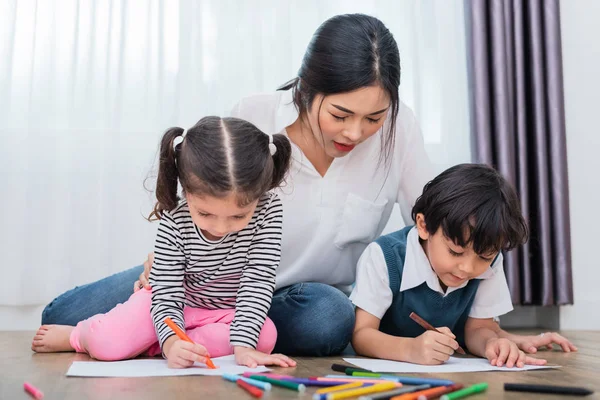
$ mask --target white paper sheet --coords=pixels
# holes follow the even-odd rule
[[[66,376],[93,377],[141,377],[202,375],[219,376],[225,373],[236,374],[241,374],[245,372],[264,372],[270,370],[263,366],[252,368],[237,365],[233,355],[215,358],[211,358],[215,365],[219,367],[218,369],[209,369],[203,364],[196,363],[194,367],[183,369],[174,369],[168,368],[166,359],[139,359],[111,362],[94,361],[84,362],[74,361],[67,372]]]
[[[465,358],[451,357],[445,364],[431,366],[377,359],[347,358],[343,360],[358,367],[376,372],[395,373],[445,373],[468,372],[500,371],[515,372],[540,369],[553,368],[559,368],[559,366],[531,366],[527,365],[522,368],[512,368],[492,366],[487,359],[479,358]]]

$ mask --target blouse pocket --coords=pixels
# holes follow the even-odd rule
[[[348,244],[357,242],[364,243],[370,243],[375,240],[382,215],[389,200],[385,199],[375,203],[364,199],[350,192],[347,197],[338,227],[339,229],[334,240],[334,244],[341,249],[345,248]]]

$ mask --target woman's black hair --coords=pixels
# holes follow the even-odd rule
[[[289,168],[291,157],[291,146],[289,141],[282,133],[271,136],[276,149],[275,154],[271,155],[269,144],[270,137],[248,121],[235,118],[224,118],[209,116],[202,119],[187,131],[182,142],[174,145],[175,139],[184,134],[184,129],[177,127],[167,130],[161,141],[159,167],[156,189],[157,202],[148,219],[160,219],[165,211],[170,211],[176,207],[180,199],[178,195],[178,181],[186,193],[195,195],[221,198],[233,193],[237,196],[238,202],[241,206],[251,203],[268,191],[282,184]]]
[[[297,77],[283,85],[279,90],[292,90],[294,102],[301,115],[312,109],[315,97],[319,94],[324,96],[352,91],[369,86],[380,86],[390,97],[389,127],[382,141],[381,158],[389,162],[395,139],[395,127],[399,106],[400,58],[397,44],[392,34],[380,20],[374,17],[362,14],[346,14],[332,17],[323,23],[314,34],[305,54]],[[318,105],[320,114],[322,102]]]
[[[415,221],[417,213],[423,214],[427,231],[434,235],[440,227],[447,238],[463,248],[471,244],[476,254],[485,255],[505,250],[510,250],[526,242],[528,235],[527,225],[522,215],[518,197],[513,187],[495,170],[487,165],[477,164],[461,164],[448,169],[426,184],[422,194],[417,200],[412,210],[412,217]]]

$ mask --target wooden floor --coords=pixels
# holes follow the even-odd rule
[[[73,353],[51,354],[34,354],[29,347],[34,332],[0,332],[0,399],[28,399],[22,388],[23,382],[28,381],[42,390],[47,400],[56,399],[138,399],[142,400],[193,399],[230,399],[234,398],[251,399],[249,395],[235,385],[218,377],[121,378],[67,378],[65,374],[71,362],[88,360],[87,356]],[[537,395],[502,391],[504,382],[575,385],[589,388],[597,392],[585,399],[600,399],[600,332],[563,332],[579,347],[579,352],[568,354],[556,351],[540,353],[552,363],[562,365],[561,369],[523,372],[495,372],[448,374],[437,374],[436,377],[453,380],[465,384],[488,382],[490,386],[487,393],[471,397],[469,399],[509,399],[560,398],[559,396]],[[332,362],[342,362],[340,357],[326,358],[297,358],[298,366],[294,369],[281,369],[282,373],[303,377],[329,374]],[[303,395],[280,388],[274,388],[265,399],[312,399],[313,389]]]

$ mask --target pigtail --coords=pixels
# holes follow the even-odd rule
[[[273,175],[270,189],[268,190],[281,186],[289,169],[291,161],[291,153],[292,151],[289,139],[284,134],[273,134],[273,143],[276,147],[276,153],[272,156],[273,162]]]
[[[182,143],[174,147],[173,143],[175,138],[182,135],[184,131],[182,128],[174,127],[166,131],[161,141],[159,157],[159,168],[156,189],[156,195],[157,201],[153,210],[148,217],[149,222],[161,219],[165,211],[169,211],[173,209],[177,206],[179,199],[177,194],[178,184],[178,172],[176,160],[179,152],[184,144]]]

